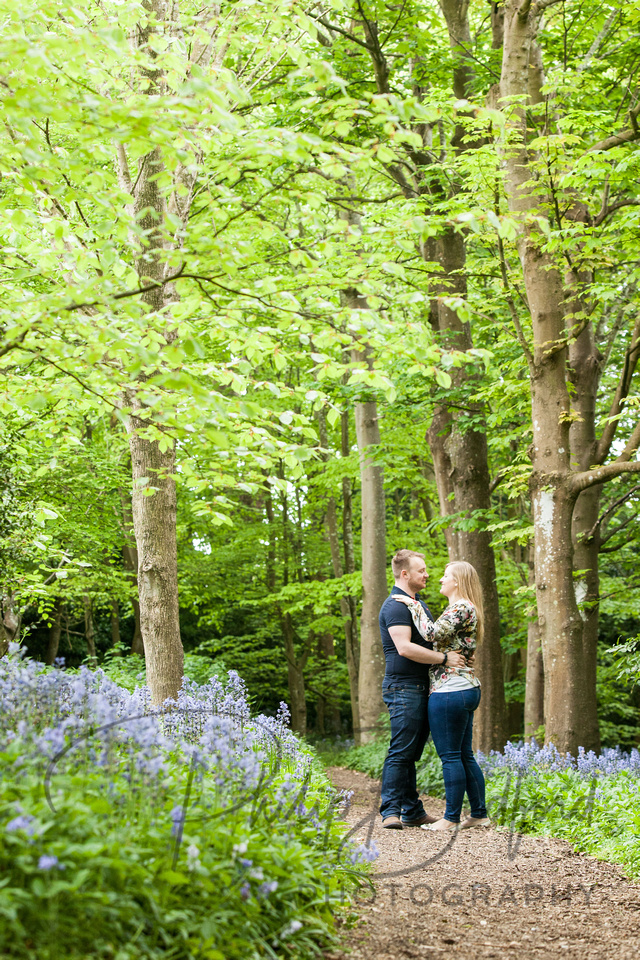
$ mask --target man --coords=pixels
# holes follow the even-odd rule
[[[403,548],[392,558],[392,570],[395,583],[390,595],[382,606],[379,617],[380,631],[386,662],[386,670],[383,686],[383,698],[389,710],[391,721],[391,742],[383,768],[380,811],[385,828],[398,829],[435,822],[436,818],[426,814],[416,787],[416,763],[420,758],[429,733],[427,707],[429,691],[429,665],[447,662],[454,667],[464,667],[467,663],[462,655],[454,653],[444,654],[433,650],[433,644],[423,639],[414,624],[408,606],[393,599],[395,595],[404,595],[414,598],[425,586],[428,576],[423,554]],[[426,604],[417,597],[429,618],[433,618]]]

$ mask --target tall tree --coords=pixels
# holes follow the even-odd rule
[[[590,316],[575,310],[576,292],[585,286],[578,267],[571,262],[571,254],[576,255],[576,244],[567,249],[569,283],[548,240],[550,212],[560,233],[563,227],[554,175],[548,163],[546,178],[536,174],[546,166],[535,145],[529,145],[526,103],[544,103],[542,55],[538,37],[541,15],[554,3],[511,0],[505,4],[504,41],[500,93],[506,112],[506,189],[510,209],[521,224],[518,246],[532,332],[533,348],[515,311],[514,320],[529,367],[533,428],[531,491],[535,530],[535,566],[538,616],[544,660],[546,736],[564,750],[576,751],[579,745],[592,747],[598,744],[595,720],[595,651],[591,634],[585,635],[573,582],[574,559],[573,527],[577,498],[608,480],[640,469],[640,462],[634,461],[640,428],[635,428],[620,455],[605,465],[594,464],[591,456],[595,442],[593,431],[593,377],[587,368],[596,362],[589,329]],[[635,120],[640,108],[631,109],[631,126],[591,145],[591,151],[605,151],[640,138]],[[582,448],[572,456],[571,439],[573,422],[570,388],[572,372],[580,379],[579,415],[588,414],[585,427],[572,432]],[[594,519],[583,498],[577,521],[583,511]],[[584,558],[593,570],[595,557]],[[575,194],[569,205],[575,209]]]

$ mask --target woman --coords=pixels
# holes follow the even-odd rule
[[[428,708],[429,723],[435,746],[442,763],[446,797],[446,810],[443,818],[422,828],[437,831],[489,826],[485,803],[485,780],[472,750],[473,714],[480,702],[480,683],[470,667],[456,668],[447,664],[446,653],[459,651],[469,658],[482,638],[483,608],[481,585],[475,568],[464,560],[448,563],[441,581],[441,592],[450,602],[439,619],[434,622],[428,620],[420,603],[405,596],[394,597],[408,606],[417,629],[424,638],[434,643],[434,648],[446,654],[443,664],[432,667]],[[469,799],[472,814],[460,825],[460,817],[465,791]]]

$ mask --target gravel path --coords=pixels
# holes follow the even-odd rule
[[[559,957],[586,960],[638,960],[640,956],[640,885],[627,881],[619,867],[574,852],[565,841],[511,834],[493,829],[439,835],[412,828],[396,831],[382,829],[378,812],[380,784],[363,774],[339,767],[328,771],[336,788],[356,791],[346,818],[352,826],[352,839],[367,843],[373,840],[381,854],[375,864],[375,892],[363,892],[359,901],[359,920],[354,928],[344,930],[342,950],[325,953],[326,960],[398,960],[402,958],[455,957],[463,960],[488,957],[540,960]],[[427,798],[424,805],[431,814],[442,816],[444,802]]]

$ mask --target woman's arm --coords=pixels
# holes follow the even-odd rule
[[[458,653],[450,652],[446,654],[440,651],[431,650],[411,641],[411,626],[396,625],[389,627],[389,633],[395,645],[399,655],[419,663],[430,665],[444,665],[446,655],[446,666],[451,666],[457,668],[464,668],[467,664],[465,657]]]
[[[452,649],[456,645],[459,633],[464,633],[472,625],[475,614],[475,609],[471,604],[465,601],[459,601],[453,604],[435,621],[428,620],[420,603],[408,598],[395,596],[394,599],[408,606],[415,625],[419,632],[425,639],[437,643],[439,650]]]

